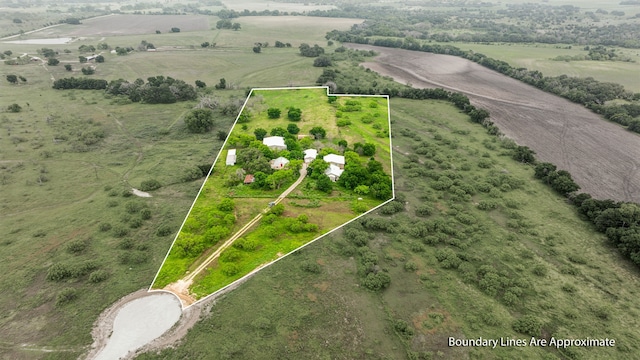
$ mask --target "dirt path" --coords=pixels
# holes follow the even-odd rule
[[[189,289],[193,283],[194,279],[203,272],[214,262],[218,259],[221,253],[232,245],[235,241],[241,237],[255,225],[259,222],[267,210],[259,214],[246,224],[219,247],[200,264],[197,268],[181,279],[166,286],[163,290],[173,293],[180,299],[184,308],[188,307],[197,301],[190,293]],[[306,177],[308,164],[303,163],[299,178],[291,185],[274,201],[274,205],[276,205],[289,195]]]
[[[615,200],[640,202],[640,179],[637,175],[640,167],[640,137],[604,119],[580,105],[568,101],[459,57],[364,45],[346,44],[351,48],[373,50],[381,54],[372,61],[362,65],[402,83],[408,83],[417,88],[429,88],[440,87],[466,94],[474,105],[489,110],[492,120],[504,134],[518,143],[533,148],[539,160],[553,163],[570,172],[582,190],[598,198],[610,198]]]

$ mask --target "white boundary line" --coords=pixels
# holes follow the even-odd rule
[[[236,118],[231,128],[230,134],[237,124],[240,115],[246,106],[254,91],[285,90],[326,89],[327,96],[358,97],[364,97],[387,98],[387,104],[388,125],[389,137],[389,146],[391,166],[392,197],[386,201],[325,233],[282,256],[255,269],[238,279],[189,305],[184,308],[182,300],[178,298],[183,311],[194,305],[204,301],[213,296],[247,279],[259,271],[268,267],[313,243],[356,220],[390,202],[395,199],[395,181],[393,167],[393,149],[391,131],[390,104],[390,95],[347,94],[329,94],[329,86],[309,86],[305,87],[284,87],[262,88],[252,88]],[[170,293],[177,297],[173,292],[162,289],[153,289],[151,288],[155,282],[178,237],[196,202],[227,143],[229,136],[227,136],[218,153],[197,195],[179,229],[159,269],[149,287],[148,292],[165,292]]]

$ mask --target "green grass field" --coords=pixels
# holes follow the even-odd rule
[[[596,80],[621,84],[628,90],[635,92],[640,92],[640,76],[636,75],[640,72],[640,49],[631,49],[615,48],[618,55],[630,58],[634,62],[610,61],[559,61],[551,60],[559,56],[567,56],[584,55],[588,53],[582,47],[574,45],[568,50],[567,45],[545,44],[517,44],[501,43],[483,44],[448,42],[442,45],[452,45],[464,50],[470,50],[487,55],[492,58],[502,60],[515,67],[524,67],[530,70],[537,70],[548,76],[558,76],[563,74],[576,77],[592,77]]]
[[[97,45],[99,38],[66,45],[30,45],[2,44],[2,51],[11,50],[15,56],[24,53],[39,57],[36,50],[46,46],[59,51],[60,66],[43,66],[38,62],[15,66],[1,65],[0,158],[1,233],[0,270],[5,274],[0,281],[0,307],[5,315],[0,318],[0,354],[11,359],[67,359],[84,353],[91,342],[91,327],[101,311],[126,294],[149,286],[204,179],[188,180],[198,166],[211,164],[223,143],[214,136],[217,131],[229,132],[235,115],[216,114],[214,132],[202,135],[189,134],[181,119],[196,103],[179,103],[167,105],[117,104],[99,91],[71,90],[52,90],[52,79],[81,75],[78,47],[83,44]],[[132,80],[158,75],[170,76],[190,82],[200,78],[211,87],[208,95],[224,102],[230,99],[244,99],[246,86],[312,85],[321,70],[311,66],[313,59],[299,57],[294,49],[265,48],[261,54],[252,54],[253,40],[292,42],[325,43],[321,19],[313,19],[313,26],[293,22],[289,32],[276,38],[258,36],[240,31],[221,34],[216,30],[198,33],[161,34],[167,37],[141,36],[112,36],[102,40],[113,46],[137,46],[142,39],[175,49],[165,52],[133,53],[127,56],[105,54],[106,62],[97,65],[95,78]],[[164,185],[148,198],[130,197],[129,190],[152,178]],[[47,280],[47,274],[54,265],[63,271],[63,280]],[[4,78],[10,74],[23,75],[28,82],[11,85]],[[236,89],[218,91],[212,88],[221,77]],[[216,39],[220,48],[202,49],[199,43]],[[18,113],[7,113],[6,105],[17,103],[24,109]],[[72,64],[74,72],[66,72],[64,63]],[[336,23],[349,27],[345,19],[336,19]]]
[[[560,359],[564,358],[605,359],[631,358],[637,351],[639,333],[634,315],[639,309],[635,300],[638,287],[637,269],[617,255],[589,223],[580,219],[570,205],[533,177],[533,168],[511,160],[508,144],[486,134],[485,130],[449,104],[436,101],[391,100],[394,122],[394,154],[397,195],[404,203],[404,210],[390,216],[380,214],[371,217],[391,225],[387,231],[374,231],[356,222],[262,271],[217,302],[210,316],[196,325],[178,348],[162,351],[159,355],[145,354],[140,359],[193,357],[248,358],[254,359],[323,357],[330,358],[405,358]],[[538,338],[615,338],[616,348],[557,348],[543,347],[452,348],[447,345],[448,337],[476,339],[508,337],[529,340],[532,336],[513,329],[516,321],[527,314],[535,319]],[[391,286],[382,292],[371,292],[362,287],[362,253],[375,252],[377,265],[391,276]],[[357,249],[348,231],[368,231],[368,244]],[[460,181],[446,190],[437,190],[447,177]],[[480,210],[485,203],[496,203],[494,210]],[[431,215],[417,216],[426,207]],[[438,230],[421,233],[434,224]]]

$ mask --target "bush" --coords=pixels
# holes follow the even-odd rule
[[[539,337],[540,335],[542,324],[540,320],[536,317],[532,315],[526,315],[516,320],[512,325],[512,327],[515,331],[535,337]]]
[[[267,111],[268,117],[271,119],[275,119],[279,118],[281,114],[281,110],[277,108],[269,108]]]
[[[113,235],[116,237],[120,238],[125,236],[129,233],[128,229],[125,228],[121,226],[120,226],[113,228]]]
[[[158,189],[162,186],[159,181],[158,181],[154,179],[149,179],[151,180],[146,180],[142,182],[140,186],[140,190],[145,191],[150,191]]]
[[[101,223],[99,226],[99,230],[102,232],[104,232],[109,231],[112,227],[110,223]]]
[[[321,272],[321,269],[320,265],[314,262],[310,261],[306,261],[301,263],[301,269],[306,272],[313,273],[317,274]]]
[[[225,275],[229,277],[236,275],[240,270],[238,266],[236,264],[230,263],[223,263],[225,264],[221,264],[220,269],[221,267],[221,272]]]
[[[376,273],[368,273],[363,282],[363,286],[370,290],[375,291],[379,291],[384,289],[388,287],[391,281],[390,277],[387,273],[381,272]]]
[[[415,213],[417,216],[424,217],[428,216],[432,214],[434,209],[433,208],[432,206],[427,204],[424,204],[417,207],[416,208]]]
[[[99,283],[105,280],[109,277],[109,273],[107,271],[103,270],[99,270],[92,272],[89,276],[89,282],[94,283]]]
[[[213,112],[209,109],[195,109],[185,116],[184,121],[186,125],[188,130],[193,133],[203,133],[207,132],[212,128],[214,123]]]
[[[7,108],[8,111],[13,113],[17,113],[21,111],[22,109],[22,107],[16,103],[10,104]]]
[[[158,227],[156,231],[156,235],[160,237],[166,236],[172,233],[173,233],[173,231],[171,227],[167,225],[162,225]]]
[[[406,321],[397,319],[399,320],[394,320],[393,327],[394,325],[394,330],[401,336],[405,338],[410,338],[414,333],[413,329],[410,327]]]
[[[52,281],[61,281],[72,276],[73,273],[70,267],[63,263],[55,263],[49,268],[47,272],[46,279]]]
[[[77,239],[67,243],[65,247],[66,251],[72,254],[78,254],[82,252],[86,249],[87,245],[86,241],[84,240]]]
[[[287,116],[289,120],[297,122],[301,120],[301,113],[302,115],[301,109],[293,107],[290,107],[288,110]]]
[[[78,294],[77,295],[77,290],[73,288],[67,287],[68,288],[63,288],[56,296],[56,300],[55,305],[57,306],[61,306],[73,301],[77,298]]]

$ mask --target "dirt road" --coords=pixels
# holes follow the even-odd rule
[[[640,202],[640,136],[603,119],[582,106],[548,93],[459,57],[364,45],[348,44],[350,48],[373,50],[380,54],[374,60],[362,65],[383,75],[390,76],[400,83],[408,83],[417,88],[429,88],[440,87],[466,94],[474,105],[488,110],[491,114],[491,119],[505,135],[522,145],[532,148],[536,153],[539,160],[553,163],[562,169],[568,170],[584,191],[598,198]]]
[[[166,286],[164,290],[174,293],[181,301],[184,309],[197,301],[190,293],[189,289],[193,283],[193,280],[219,258],[220,254],[229,247],[260,221],[264,213],[260,213],[234,234],[209,256],[193,271],[181,279]],[[306,176],[307,172],[307,164],[303,162],[299,178],[282,193],[279,196],[274,202],[274,206],[278,204],[302,182]]]

